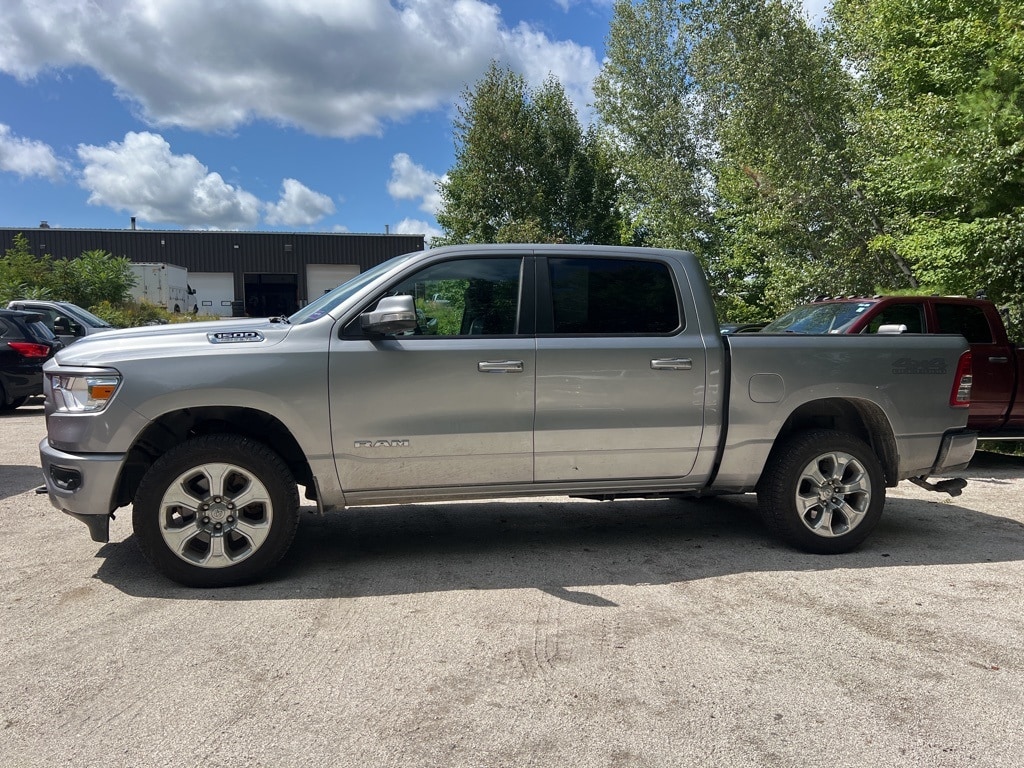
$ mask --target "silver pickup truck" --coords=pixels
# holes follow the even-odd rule
[[[397,257],[358,276],[288,317],[228,320],[106,332],[70,345],[45,366],[47,437],[39,444],[47,491],[54,506],[87,523],[94,541],[107,541],[114,510],[132,503],[134,532],[143,551],[161,573],[188,586],[220,586],[256,580],[283,557],[297,531],[300,485],[321,512],[361,505],[539,495],[609,498],[756,493],[768,527],[789,544],[813,553],[847,552],[866,538],[881,516],[886,488],[906,479],[957,493],[963,481],[928,482],[926,478],[964,468],[974,452],[977,435],[965,429],[972,377],[967,342],[959,336],[722,336],[702,269],[693,255],[677,251],[589,246],[504,245],[451,247]]]

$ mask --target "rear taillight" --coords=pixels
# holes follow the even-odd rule
[[[962,354],[959,360],[950,397],[950,407],[965,408],[969,406],[972,386],[972,359],[971,352],[967,351]]]
[[[37,343],[12,341],[8,343],[9,347],[17,352],[22,356],[28,358],[47,358],[51,351],[51,347],[47,345]]]

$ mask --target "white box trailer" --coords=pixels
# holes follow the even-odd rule
[[[186,268],[170,264],[154,262],[138,262],[130,265],[136,280],[135,286],[129,292],[138,301],[144,300],[173,312],[195,313],[198,308],[195,292],[188,284],[188,272]]]

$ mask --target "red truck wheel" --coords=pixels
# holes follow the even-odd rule
[[[773,450],[758,486],[758,501],[764,520],[773,533],[798,549],[817,554],[845,553],[855,548],[871,533],[881,517],[885,496],[884,475],[878,458],[865,442],[847,433],[822,429],[799,433]]]

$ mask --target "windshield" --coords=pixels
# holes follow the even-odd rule
[[[837,302],[807,305],[799,307],[765,326],[761,333],[784,333],[821,334],[840,333],[875,303],[868,301],[858,302]]]
[[[65,302],[58,302],[59,305],[65,312],[76,320],[88,326],[98,328],[113,328],[108,322],[100,318],[88,311],[76,305],[72,305]]]
[[[356,276],[315,300],[292,315],[289,319],[290,323],[297,324],[311,322],[329,313],[379,276],[410,259],[419,256],[423,252],[412,252],[392,258]]]

